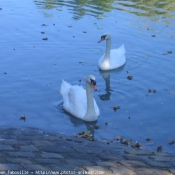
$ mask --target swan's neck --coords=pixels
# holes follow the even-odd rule
[[[88,121],[92,121],[92,119],[96,118],[96,114],[94,106],[94,101],[93,97],[92,86],[88,83],[86,81],[86,88],[87,102],[87,110],[86,114],[84,118],[84,120]]]
[[[110,58],[110,53],[111,43],[111,39],[107,39],[106,42],[106,49],[104,58],[105,60],[109,60]]]

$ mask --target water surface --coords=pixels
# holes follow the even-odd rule
[[[100,109],[101,114],[96,124],[101,128],[95,131],[95,139],[111,140],[117,136],[122,136],[126,139],[131,139],[140,143],[152,150],[156,150],[157,146],[163,145],[163,151],[174,152],[175,145],[168,145],[169,142],[175,140],[175,129],[174,118],[175,110],[174,106],[175,102],[175,86],[174,82],[175,72],[174,48],[175,40],[175,4],[173,0],[159,1],[151,1],[141,0],[137,2],[133,0],[127,1],[116,1],[112,0],[90,1],[73,1],[39,0],[23,2],[19,1],[2,0],[0,6],[0,13],[1,17],[0,24],[1,28],[0,33],[1,38],[0,43],[0,68],[1,72],[0,77],[1,84],[0,93],[0,127],[36,127],[43,130],[66,134],[71,136],[81,131],[85,131],[88,127],[84,122],[73,117],[68,114],[63,110],[61,105],[62,99],[59,92],[62,77],[72,84],[78,84],[85,87],[85,79],[87,75],[93,74],[97,80],[98,92],[94,92],[94,96]],[[112,48],[116,48],[125,43],[127,63],[122,67],[116,70],[105,72],[99,71],[97,67],[98,60],[105,50],[105,42],[98,44],[97,42],[105,32],[109,32],[112,37]],[[111,107],[117,105],[122,108],[115,112]],[[18,120],[23,114],[27,117],[26,121]],[[156,93],[149,93],[147,89],[156,89]],[[133,76],[133,80],[127,80],[128,75]],[[146,138],[151,138],[150,142],[146,142]],[[47,41],[42,39],[47,37]]]

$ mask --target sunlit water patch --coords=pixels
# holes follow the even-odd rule
[[[81,85],[85,87],[85,79],[87,75],[92,74],[96,77],[97,81],[98,91],[94,92],[94,96],[100,109],[100,115],[96,124],[100,127],[95,131],[94,136],[97,139],[111,140],[118,136],[122,136],[126,139],[132,139],[133,142],[137,141],[152,150],[156,150],[158,146],[162,145],[164,151],[174,152],[174,145],[168,144],[175,139],[174,135],[175,131],[174,122],[175,86],[173,81],[175,74],[174,46],[175,42],[175,26],[174,19],[175,5],[173,1],[138,1],[56,1],[32,1],[24,2],[1,1],[0,10],[1,19],[0,23],[1,27],[0,33],[1,37],[0,44],[0,68],[1,72],[0,77],[1,84],[0,93],[0,116],[1,126],[8,127],[36,127],[46,131],[51,131],[71,135],[89,129],[90,125],[71,116],[62,109],[62,99],[59,92],[62,78],[71,83]],[[101,35],[108,31],[112,37],[112,48],[116,48],[125,43],[127,63],[119,69],[108,72],[99,71],[97,67],[98,60],[104,52],[105,48],[105,42],[100,44],[97,43]],[[113,106],[120,106],[121,109],[113,110]],[[25,115],[26,121],[18,120]],[[128,76],[133,76],[132,80],[127,79]],[[151,138],[151,142],[146,141],[146,138]]]

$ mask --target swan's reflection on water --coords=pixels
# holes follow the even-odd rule
[[[76,126],[85,125],[86,127],[86,131],[85,131],[88,135],[88,140],[94,140],[95,128],[97,121],[89,122],[84,121],[73,116],[70,116],[70,121]]]
[[[95,127],[97,123],[98,120],[91,122],[87,122],[73,116],[67,112],[63,109],[63,102],[61,101],[60,100],[58,105],[56,105],[56,108],[60,111],[58,112],[63,113],[67,116],[68,116],[69,119],[73,125],[77,127],[85,125],[86,127],[86,131],[82,131],[88,134],[88,138],[86,139],[90,140],[94,140],[95,131]],[[80,132],[82,132],[81,130]]]
[[[113,73],[117,74],[118,73],[124,69],[124,66],[123,66],[119,68],[114,70],[105,71],[99,70],[99,72],[105,81],[105,84],[106,88],[105,89],[106,93],[104,94],[99,95],[100,99],[105,101],[110,100],[111,92],[112,90],[110,84],[110,74]]]

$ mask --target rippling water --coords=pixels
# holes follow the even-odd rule
[[[0,77],[1,84],[0,93],[0,126],[9,127],[36,127],[46,131],[51,131],[71,135],[84,131],[90,126],[86,123],[71,116],[64,111],[61,104],[62,100],[59,91],[62,77],[72,84],[84,85],[85,77],[89,74],[94,74],[96,78],[99,91],[94,93],[94,96],[100,109],[101,114],[97,122],[101,129],[95,130],[95,139],[101,139],[110,140],[118,136],[124,136],[125,139],[131,139],[140,143],[152,150],[154,150],[162,144],[163,150],[175,153],[175,145],[168,145],[169,142],[175,140],[174,108],[175,100],[175,86],[174,82],[175,72],[174,48],[175,40],[175,4],[173,0],[159,1],[148,1],[144,0],[136,1],[132,0],[128,1],[98,0],[88,1],[84,0],[74,1],[58,1],[54,0],[21,2],[21,1],[2,0],[0,6],[1,24],[0,37],[0,68],[1,72]],[[108,72],[103,72],[98,70],[97,65],[98,60],[105,50],[105,43],[98,44],[97,42],[105,31],[111,33],[112,39],[112,48],[116,48],[125,43],[127,63],[122,68]],[[115,112],[111,107],[117,105],[122,107]],[[21,115],[26,115],[26,121],[19,120]],[[156,89],[156,93],[149,93],[147,89]],[[127,75],[132,75],[134,80],[128,80]],[[146,142],[146,138],[152,138],[150,142]],[[47,41],[42,39],[47,37]]]

